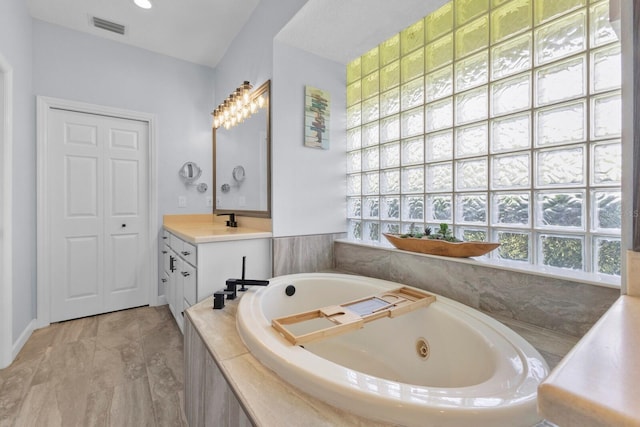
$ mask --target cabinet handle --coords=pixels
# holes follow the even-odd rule
[[[162,283],[166,283],[167,281],[167,279],[166,278],[162,278],[161,281]]]
[[[182,251],[181,254],[185,256],[187,256],[191,254],[191,252],[187,251]]]
[[[164,250],[163,249],[162,254],[167,254],[167,252],[168,251]]]
[[[174,263],[176,259],[171,255],[170,256],[170,271],[173,272],[176,270]]]
[[[167,236],[163,236],[162,239],[165,240],[169,238]]]
[[[181,274],[185,277],[191,276],[190,275],[190,273],[185,271],[182,271]]]

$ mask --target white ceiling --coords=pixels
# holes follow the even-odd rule
[[[105,38],[199,64],[215,67],[223,56],[230,44],[251,15],[260,0],[152,0],[154,7],[148,10],[141,9],[134,5],[133,0],[27,0],[31,14],[34,18]],[[309,0],[277,36],[278,40],[325,58],[344,64],[359,56],[436,9],[449,0]],[[93,15],[126,26],[125,35],[120,35],[93,27],[92,20]]]
[[[437,9],[450,0],[309,0],[298,13],[280,32],[276,38],[280,41],[342,64],[346,64]]]
[[[141,9],[134,5],[133,0],[27,0],[32,17],[79,31],[106,38],[195,63],[215,67],[223,56],[231,42],[242,28],[260,0],[151,0],[154,6],[148,10]],[[94,16],[125,25],[125,35],[120,35],[93,27],[92,22]]]

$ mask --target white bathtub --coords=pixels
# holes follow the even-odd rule
[[[548,366],[539,353],[519,335],[495,320],[471,308],[441,296],[432,305],[392,319],[386,318],[367,323],[362,329],[302,346],[291,345],[271,325],[271,319],[300,312],[346,302],[401,286],[397,283],[357,276],[313,273],[276,277],[267,288],[253,288],[243,296],[238,307],[237,326],[242,339],[255,357],[289,383],[330,404],[365,417],[405,426],[532,426],[540,420],[536,410],[537,385],[548,375]],[[284,289],[289,285],[295,286],[295,295],[287,296]],[[429,354],[421,358],[420,352]]]

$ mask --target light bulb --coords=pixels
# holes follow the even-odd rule
[[[144,9],[148,9],[152,8],[152,3],[149,1],[151,0],[134,0],[134,3],[139,7]]]
[[[259,108],[262,108],[265,104],[265,100],[263,96],[261,95],[258,99],[258,104]]]
[[[236,107],[239,111],[242,108],[243,102],[242,90],[243,89],[240,88],[236,89],[235,97],[236,101]]]
[[[250,91],[252,86],[251,85],[248,81],[244,81],[242,88],[243,103],[246,104],[244,105],[249,104],[250,100]]]
[[[223,115],[226,121],[227,118],[228,119],[230,114],[229,109],[229,104],[228,100],[225,100],[222,107],[223,111]]]

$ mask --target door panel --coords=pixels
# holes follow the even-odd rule
[[[65,171],[65,192],[64,196],[66,200],[66,217],[98,217],[97,189],[98,159],[94,157],[66,156],[65,160],[66,164]]]
[[[105,283],[105,303],[108,310],[117,310],[126,306],[143,305],[147,303],[150,277],[140,266],[144,264],[147,253],[142,242],[148,241],[146,219],[148,214],[147,195],[147,174],[148,132],[146,123],[120,119],[111,119],[104,126],[105,149],[108,166],[105,170],[105,220],[108,236],[106,240],[105,274],[108,279]]]
[[[88,123],[78,123],[71,121],[65,122],[65,133],[64,144],[72,144],[97,146],[97,141],[98,127]]]
[[[52,244],[48,251],[51,262],[51,322],[59,321],[148,304],[150,273],[146,255],[148,238],[148,130],[145,122],[53,109],[48,120],[47,141],[48,145],[47,160],[49,188],[47,196],[50,209],[49,227]]]
[[[139,249],[139,240],[137,234],[121,234],[111,236],[111,242],[113,266],[113,286],[110,290],[114,293],[126,290],[133,290],[137,286],[136,273],[136,264],[131,262],[132,259],[136,259]]]
[[[98,236],[83,236],[79,237],[71,237],[66,239],[66,258],[68,263],[67,270],[65,300],[84,299],[95,297],[99,295],[99,288],[100,278],[96,275],[99,268],[99,261],[98,256],[100,252],[98,248],[99,242]]]

